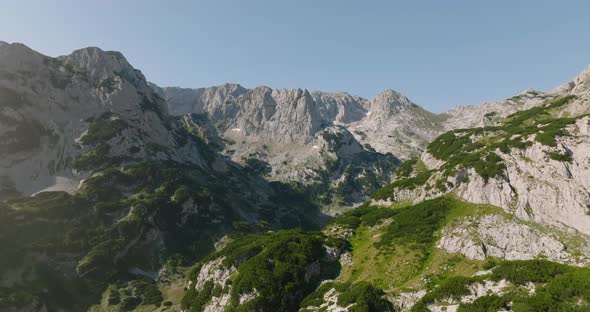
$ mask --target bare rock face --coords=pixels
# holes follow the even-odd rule
[[[445,118],[426,111],[412,102],[408,98],[393,90],[386,90],[374,98],[368,105],[368,111],[364,119],[347,125],[362,144],[368,144],[376,150],[385,153],[389,152],[403,159],[410,158],[420,153],[429,142],[441,133],[442,127],[441,121]]]
[[[224,141],[223,150],[233,160],[246,165],[256,162],[267,167],[262,171],[268,179],[282,182],[312,185],[329,177],[328,185],[332,188],[338,188],[340,184],[356,185],[346,202],[362,202],[371,193],[389,181],[398,162],[397,157],[407,158],[420,152],[428,141],[432,140],[442,129],[437,116],[426,111],[395,91],[387,90],[371,101],[344,93],[310,92],[298,89],[289,90],[260,87],[248,90],[234,84],[227,84],[222,86],[200,89],[161,88],[151,85],[155,91],[167,100],[171,114],[181,115],[190,113],[205,114]],[[369,184],[357,179],[368,175]]]
[[[474,259],[484,259],[487,255],[509,260],[526,259],[541,257],[568,264],[587,264],[588,244],[590,237],[590,179],[590,119],[587,115],[590,110],[590,93],[586,87],[589,80],[587,70],[570,83],[544,95],[526,93],[519,96],[528,98],[522,105],[536,107],[537,100],[570,99],[563,104],[542,112],[540,116],[534,115],[537,110],[531,112],[535,117],[567,118],[567,122],[561,125],[560,135],[553,136],[550,143],[542,143],[534,139],[545,131],[541,122],[538,133],[533,133],[523,138],[524,145],[502,150],[498,148],[492,151],[498,158],[501,168],[495,175],[484,177],[469,164],[469,154],[454,159],[456,165],[449,171],[445,161],[435,157],[427,151],[421,154],[420,160],[428,172],[426,180],[413,187],[398,187],[393,190],[390,200],[418,202],[450,193],[468,202],[492,205],[503,208],[506,213],[517,218],[508,220],[499,216],[487,216],[480,219],[465,220],[460,224],[446,228],[437,246],[451,253],[457,252]],[[498,137],[486,136],[485,131],[469,138],[473,142],[481,142],[484,147]],[[471,110],[474,115],[465,119],[477,120],[476,116],[487,110],[483,105],[481,111]],[[510,108],[499,115],[507,114],[514,108]],[[504,130],[512,125],[503,123]]]
[[[332,190],[352,188],[344,201],[347,204],[362,202],[368,195],[390,180],[399,161],[395,156],[375,150],[368,142],[366,135],[359,130],[352,134],[349,124],[363,122],[371,105],[382,106],[380,110],[392,110],[399,105],[414,106],[408,99],[396,93],[385,99],[372,103],[364,99],[344,93],[311,92],[299,89],[272,89],[265,86],[247,90],[236,84],[227,84],[222,86],[198,89],[162,88],[151,85],[168,103],[170,112],[177,115],[198,114],[209,121],[210,127],[219,133],[222,149],[231,159],[257,171],[272,181],[302,184],[307,186],[319,184]],[[367,175],[369,183],[361,182]],[[402,99],[394,103],[394,99]]]
[[[167,122],[167,105],[147,84],[143,75],[132,67],[120,53],[104,51],[97,48],[88,48],[75,51],[70,55],[57,58],[46,57],[20,44],[3,44],[0,48],[0,148],[2,155],[0,162],[0,189],[5,193],[29,195],[46,189],[71,191],[77,187],[79,182],[107,163],[111,165],[121,164],[136,158],[145,159],[175,160],[197,164],[202,161],[199,152],[194,145],[181,145],[177,134],[180,129],[178,125]],[[86,166],[75,166],[75,160],[83,155],[88,156]],[[151,151],[148,146],[156,148]]]
[[[446,112],[447,118],[444,123],[444,129],[449,130],[463,128],[481,127],[485,126],[492,125],[498,120],[518,111],[525,110],[540,105],[549,99],[555,97],[555,93],[546,93],[534,90],[527,90],[520,94],[500,102],[491,102],[483,103],[479,105],[461,106],[456,107]]]
[[[399,309],[399,311],[411,311],[411,308],[428,292],[425,290],[419,290],[412,292],[400,292],[396,297],[391,298],[391,302],[393,303],[395,307]]]
[[[284,182],[300,179],[304,172],[317,171],[317,167],[309,166],[315,159],[306,157],[294,157],[307,160],[303,161],[293,160],[293,154],[309,155],[309,150],[319,147],[318,134],[332,126],[341,126],[351,133],[364,149],[384,154],[391,154],[402,159],[412,158],[423,152],[428,143],[445,131],[451,129],[490,125],[515,112],[537,106],[559,94],[555,92],[546,93],[530,90],[504,101],[473,106],[457,107],[444,114],[436,115],[423,109],[396,91],[386,90],[369,100],[343,93],[310,92],[298,89],[289,90],[260,87],[253,89],[246,89],[236,84],[227,84],[220,86],[199,89],[161,88],[152,84],[152,88],[167,101],[170,112],[175,115],[194,113],[207,115],[220,134],[229,144],[225,146],[225,151],[235,161],[243,163],[245,159],[255,157],[268,163],[272,169],[269,174],[271,179]],[[309,164],[304,168],[294,165],[302,162]],[[294,171],[300,172],[293,176]]]
[[[590,66],[584,70],[575,78],[571,81],[564,84],[553,90],[554,93],[571,93],[575,94],[588,93],[590,90]]]
[[[440,123],[441,118],[424,110],[404,96],[392,90],[387,90],[377,96],[371,101],[344,93],[309,92],[305,90],[276,90],[264,87],[247,90],[238,85],[228,84],[222,86],[199,89],[162,88],[152,85],[157,92],[168,101],[170,112],[174,114],[199,113],[208,113],[211,119],[218,124],[227,137],[238,131],[255,142],[301,144],[313,144],[315,134],[329,125],[344,125],[363,145],[368,144],[378,152],[389,153],[405,158],[417,153],[443,129]]]
[[[499,215],[488,215],[480,218],[467,218],[456,224],[448,226],[443,231],[442,237],[436,246],[451,253],[460,253],[471,259],[483,260],[487,257],[494,257],[506,260],[524,260],[542,257],[558,262],[572,264],[578,262],[567,252],[565,247],[559,240],[528,225],[507,219]]]
[[[212,122],[218,125],[220,132],[240,132],[245,136],[254,136],[260,141],[274,141],[278,143],[296,144],[309,143],[314,134],[320,129],[321,118],[319,110],[309,91],[300,89],[286,90],[276,90],[266,87],[260,87],[249,90],[235,84],[227,84],[222,86],[202,89],[160,88],[154,85],[151,86],[166,99],[171,113],[177,115],[193,113],[207,113]]]
[[[589,183],[588,178],[589,168],[587,156],[590,149],[590,142],[587,137],[578,139],[568,138],[561,140],[560,149],[571,151],[573,159],[572,163],[554,160],[547,157],[542,145],[536,144],[526,150],[501,156],[505,159],[507,178],[495,178],[486,182],[474,175],[473,181],[460,187],[456,193],[467,200],[478,203],[490,203],[504,208],[521,218],[556,226],[567,225],[585,234],[590,234],[590,218],[587,213],[590,196],[588,192]]]
[[[556,148],[536,143],[525,149],[514,149],[508,154],[496,151],[505,166],[505,174],[490,178],[484,179],[472,168],[463,169],[458,168],[454,176],[446,177],[436,170],[425,184],[414,189],[398,189],[392,195],[396,201],[410,200],[416,202],[436,197],[450,192],[469,202],[495,205],[523,220],[528,220],[560,228],[567,228],[586,235],[590,235],[590,217],[588,211],[590,202],[589,187],[590,162],[588,158],[590,150],[590,138],[586,133],[588,117],[583,117],[569,129],[575,136],[558,138]],[[425,152],[421,158],[430,169],[437,169],[443,163]],[[571,162],[552,159],[548,155],[552,152],[571,155]],[[439,179],[452,186],[442,191],[432,187]]]

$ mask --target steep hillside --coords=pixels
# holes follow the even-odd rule
[[[490,203],[501,207],[522,219],[559,227],[570,227],[584,234],[590,234],[587,211],[589,206],[587,173],[588,167],[588,129],[589,97],[587,91],[577,92],[568,92],[531,109],[513,114],[493,126],[456,130],[443,134],[431,143],[419,162],[425,164],[421,170],[408,170],[406,176],[397,180],[385,190],[379,193],[382,199],[407,200],[417,201],[451,192],[469,201],[479,203]]]
[[[577,267],[587,263],[588,243],[580,244],[551,232],[546,232],[533,224],[521,221],[493,206],[467,203],[448,195],[414,205],[404,204],[382,207],[366,204],[337,217],[326,226],[321,233],[281,232],[239,238],[217,253],[211,255],[193,267],[188,277],[187,289],[181,307],[193,311],[327,311],[528,311],[544,306],[552,309],[585,310],[589,298],[587,285],[589,269]],[[473,228],[470,238],[480,242],[471,246],[472,251],[484,245],[487,251],[481,254],[462,254],[461,250],[452,250],[448,232]]]
[[[1,219],[0,243],[2,258],[0,286],[2,291],[0,308],[80,311],[97,302],[102,291],[110,284],[126,287],[135,294],[121,299],[121,307],[133,307],[139,304],[160,303],[165,299],[154,282],[166,280],[170,270],[187,261],[196,261],[214,249],[216,243],[225,235],[295,227],[312,228],[322,223],[322,217],[309,195],[277,182],[270,183],[251,168],[241,166],[219,153],[210,128],[198,118],[168,116],[165,101],[150,88],[142,74],[131,66],[120,53],[87,48],[59,58],[46,57],[22,45],[1,43],[0,48],[0,167]]]

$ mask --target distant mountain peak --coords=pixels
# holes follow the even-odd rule
[[[417,105],[397,91],[390,89],[386,89],[374,97],[372,101],[371,100],[370,111],[377,112],[392,112],[401,108],[408,107],[419,107]]]
[[[105,51],[97,47],[88,47],[73,51],[70,55],[58,57],[66,63],[82,69],[88,72],[90,76],[97,80],[102,80],[113,76],[113,74],[123,75],[128,80],[132,82],[141,81],[145,81],[145,78],[141,72],[133,67],[127,60],[122,53],[115,51]]]
[[[0,44],[0,67],[3,67],[11,69],[22,69],[24,68],[37,70],[42,63],[47,57],[33,50],[27,46],[21,43],[9,43],[1,41]]]
[[[582,91],[586,91],[590,90],[590,65],[580,72],[575,78],[568,82],[559,86],[551,91],[553,93],[557,93],[570,92],[574,93]]]

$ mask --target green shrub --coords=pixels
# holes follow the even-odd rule
[[[374,226],[380,221],[396,215],[395,211],[391,209],[377,206],[372,206],[367,203],[362,205],[338,216],[333,219],[329,224],[332,225],[339,225],[353,230],[357,228],[362,224],[370,226]]]
[[[418,159],[416,158],[403,162],[397,170],[397,176],[402,177],[409,177],[413,171]]]
[[[223,287],[219,284],[215,284],[215,286],[212,291],[212,296],[217,297],[221,297],[221,296],[223,293]]]
[[[505,167],[501,158],[496,153],[497,149],[504,153],[509,153],[513,149],[522,149],[532,145],[531,141],[526,140],[530,135],[535,135],[535,141],[547,146],[556,146],[556,137],[569,135],[565,129],[566,126],[575,122],[576,118],[554,118],[551,114],[552,110],[562,106],[572,100],[575,96],[567,96],[552,101],[544,105],[516,113],[506,118],[500,126],[465,129],[460,129],[447,132],[441,135],[428,145],[427,150],[437,159],[445,160],[446,162],[441,168],[445,177],[455,173],[457,167],[472,168],[486,181],[490,178],[503,174]]]
[[[92,122],[89,127],[87,132],[80,140],[81,143],[87,145],[102,143],[107,141],[114,137],[129,126],[124,120],[118,119],[113,120],[107,119],[102,119],[97,121]]]
[[[300,307],[303,308],[311,306],[320,306],[324,301],[324,295],[335,286],[335,283],[331,282],[327,282],[323,284],[318,288],[318,289],[309,295],[301,302]]]
[[[400,179],[395,181],[391,184],[391,188],[408,189],[412,190],[419,186],[421,186],[425,184],[431,176],[432,175],[432,171],[425,171],[418,173],[416,176],[408,178]]]
[[[6,308],[7,311],[27,305],[34,302],[38,299],[28,292],[16,288],[0,287],[0,308]]]
[[[564,162],[572,162],[573,160],[572,156],[568,154],[564,154],[557,152],[549,152],[548,155],[551,159]]]
[[[572,270],[571,268],[565,265],[543,260],[524,260],[522,261],[517,261],[503,262],[493,270],[492,279],[497,280],[505,279],[515,284],[523,285],[529,282],[542,283],[546,283],[555,278],[556,276],[561,275]]]
[[[384,294],[383,290],[376,288],[368,282],[360,282],[355,284],[350,285],[347,290],[344,291],[339,294],[337,302],[339,306],[346,307],[352,304],[355,304],[348,310],[352,312],[372,312],[393,311],[393,305],[388,301],[383,299]]]
[[[392,198],[393,196],[393,186],[390,184],[385,186],[374,192],[370,197],[376,200],[388,200]]]
[[[319,285],[320,276],[306,277],[306,272],[309,265],[324,258],[325,251],[323,246],[325,237],[321,233],[311,232],[303,232],[299,230],[290,230],[261,234],[257,234],[240,237],[230,243],[223,249],[206,257],[201,263],[205,263],[224,256],[223,266],[235,266],[239,272],[231,280],[231,304],[227,311],[241,311],[247,308],[259,308],[266,312],[268,307],[273,307],[273,311],[295,311],[299,306],[299,302]],[[256,298],[245,305],[240,305],[238,300],[241,294],[251,293],[255,288],[258,294]],[[211,285],[211,290],[206,294],[210,296],[224,292],[223,288]],[[185,307],[196,307],[198,302],[194,300],[184,299]],[[185,296],[195,296],[195,291],[189,291]],[[194,278],[196,274],[192,273],[190,278]],[[199,290],[198,294],[204,292]]]
[[[308,281],[305,277],[307,266],[323,257],[324,250],[321,237],[316,234],[307,234],[296,231],[286,231],[268,235],[265,244],[259,253],[242,263],[238,268],[239,274],[233,281],[232,294],[232,301],[234,305],[240,294],[248,293],[255,289],[259,292],[259,296],[256,302],[256,307],[272,307],[278,311],[294,311],[298,306],[298,302],[315,289],[319,283],[319,275]]]
[[[300,306],[301,310],[307,307],[318,307],[324,303],[324,296],[329,290],[334,289],[339,293],[337,300],[337,304],[342,307],[346,307],[352,305],[348,310],[358,312],[375,312],[394,311],[392,304],[382,297],[386,294],[380,289],[375,287],[367,282],[361,282],[353,284],[347,283],[342,283],[328,282],[323,284],[318,289],[303,300]]]
[[[181,302],[182,309],[190,309],[191,312],[202,312],[207,303],[211,300],[214,282],[208,279],[203,285],[202,289],[198,290],[192,287],[186,292]]]
[[[99,143],[95,149],[86,153],[82,154],[77,158],[73,164],[74,169],[81,170],[94,170],[103,168],[105,163],[108,163],[109,159],[110,145],[103,143]]]
[[[509,311],[510,309],[510,299],[506,297],[501,297],[497,295],[489,295],[478,298],[471,303],[465,304],[461,304],[456,312],[486,312]]]
[[[413,206],[393,210],[395,213],[393,217],[395,221],[388,225],[381,239],[376,245],[379,247],[394,246],[398,244],[410,244],[414,245],[424,252],[433,244],[436,239],[435,234],[444,223],[448,212],[453,208],[454,200],[447,197],[440,197],[438,198],[426,201]]]
[[[131,311],[135,310],[135,308],[141,304],[141,298],[135,297],[126,297],[126,298],[122,300],[120,304],[118,305],[118,309],[121,311]]]
[[[469,285],[476,281],[474,278],[459,276],[455,276],[446,279],[442,281],[439,285],[421,299],[421,301],[427,304],[433,303],[437,300],[446,299],[448,298],[457,300],[466,295],[470,295]]]
[[[161,292],[156,285],[152,284],[148,284],[143,290],[143,294],[142,295],[143,299],[142,304],[149,305],[151,304],[159,306],[163,300],[163,296]]]

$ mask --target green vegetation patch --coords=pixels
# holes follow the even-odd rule
[[[380,289],[367,282],[361,282],[352,284],[348,283],[328,282],[323,284],[318,289],[303,300],[300,307],[305,311],[314,311],[313,307],[317,308],[324,304],[324,295],[329,291],[333,289],[337,292],[337,304],[341,307],[349,307],[347,311],[362,312],[373,312],[394,311],[393,305],[384,298],[385,293]]]
[[[443,300],[452,299],[458,300],[463,296],[470,294],[468,286],[474,283],[481,283],[488,278],[495,281],[506,280],[516,285],[505,289],[503,294],[499,295],[492,294],[481,297],[471,303],[461,304],[458,311],[468,312],[475,311],[497,311],[510,308],[511,311],[587,311],[590,307],[590,268],[574,267],[543,260],[497,261],[490,262],[493,267],[491,274],[473,277],[451,277],[441,281],[430,291],[413,307],[412,311],[424,311],[427,305]],[[533,282],[536,288],[535,292],[531,294],[526,288],[521,287]]]
[[[303,232],[299,230],[290,230],[251,235],[239,238],[229,244],[222,250],[205,257],[189,274],[189,278],[195,280],[202,264],[220,257],[224,257],[223,266],[236,266],[238,272],[231,278],[231,304],[226,311],[248,311],[252,309],[262,309],[262,311],[296,311],[302,299],[316,289],[321,279],[336,276],[306,275],[309,266],[316,262],[321,265],[325,252],[324,246],[325,238],[321,233],[313,232]],[[189,292],[185,295],[184,306],[192,311],[202,311],[204,306],[203,301],[209,297],[214,290],[214,284],[209,287]],[[240,295],[254,292],[258,293],[254,299],[243,305],[239,304]]]
[[[81,170],[98,170],[102,168],[112,160],[109,156],[110,148],[111,148],[108,144],[104,143],[99,143],[95,149],[82,154],[74,161],[73,165],[74,169]]]
[[[409,177],[412,173],[414,171],[414,167],[417,163],[419,159],[415,158],[403,162],[397,170],[397,176],[402,177]]]
[[[501,297],[497,295],[488,295],[479,298],[475,300],[471,303],[465,304],[460,305],[457,311],[460,312],[486,312],[509,311],[510,307],[511,302],[509,297]]]
[[[455,200],[449,197],[440,197],[440,198],[429,200],[413,206],[395,210],[394,221],[386,227],[385,231],[381,238],[381,242],[377,243],[377,247],[381,247],[399,245],[411,245],[417,249],[426,253],[429,246],[433,244],[436,239],[436,233],[445,223],[448,214],[455,204]]]
[[[568,154],[557,152],[550,152],[546,154],[550,157],[548,158],[550,158],[557,161],[568,162],[572,162],[573,160],[572,156]]]
[[[116,306],[121,311],[128,311],[136,309],[140,306],[146,306],[151,305],[160,306],[163,300],[163,295],[154,282],[143,279],[139,279],[123,283],[109,285],[105,294],[106,303],[110,306]]]
[[[444,176],[449,176],[455,173],[457,167],[472,168],[486,180],[495,177],[504,173],[505,167],[500,157],[496,153],[497,149],[506,154],[513,148],[521,149],[530,146],[533,142],[527,139],[534,134],[534,140],[544,145],[551,146],[556,146],[555,138],[569,135],[565,129],[566,126],[575,123],[576,118],[556,118],[551,115],[556,109],[570,102],[576,96],[566,96],[551,101],[544,105],[527,110],[518,112],[506,118],[501,125],[468,129],[460,129],[447,132],[441,135],[430,144],[426,149],[436,158],[447,162],[441,167]]]
[[[111,115],[106,115],[93,122],[90,124],[87,132],[80,140],[81,144],[90,145],[106,142],[120,133],[124,130],[130,126],[124,120],[120,119],[111,119]]]
[[[17,289],[16,288],[0,287],[0,308],[20,308],[27,305],[34,304],[38,301],[38,298],[28,292]]]
[[[372,194],[372,198],[376,200],[388,200],[393,198],[395,189],[406,189],[413,190],[420,186],[424,185],[431,178],[433,171],[431,170],[427,170],[423,163],[418,159],[414,159],[403,162],[397,171],[397,179],[390,184],[383,187]]]
[[[489,214],[501,213],[501,209],[488,205],[477,205],[460,201],[450,196],[444,196],[415,205],[401,204],[387,208],[365,205],[336,217],[328,227],[340,227],[353,230],[354,235],[348,239],[352,253],[352,265],[344,267],[338,280],[348,282],[367,281],[387,291],[408,287],[415,289],[420,289],[431,284],[435,284],[449,276],[458,275],[470,275],[482,269],[483,261],[469,260],[462,256],[449,254],[436,248],[435,244],[443,227],[459,218]]]

